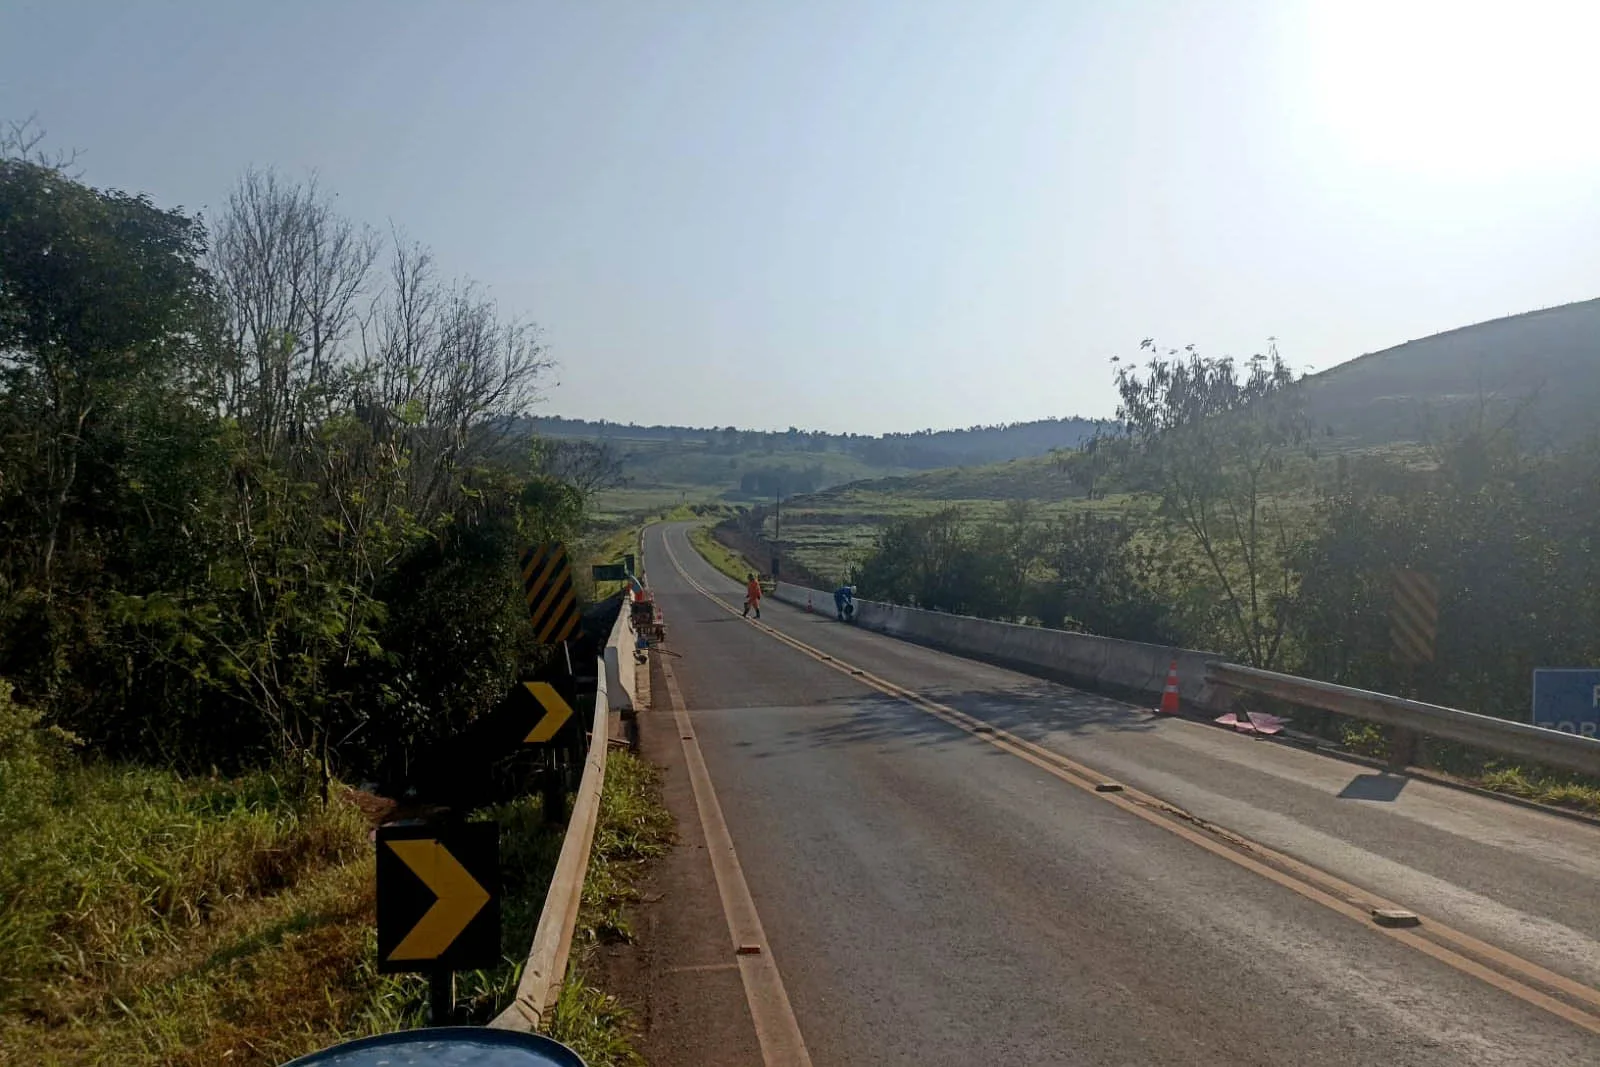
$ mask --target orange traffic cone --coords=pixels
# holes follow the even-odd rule
[[[1178,684],[1177,661],[1173,660],[1170,666],[1158,713],[1169,715],[1179,715],[1179,693]]]

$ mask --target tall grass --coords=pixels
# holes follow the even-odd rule
[[[761,573],[760,569],[751,564],[743,555],[732,550],[717,540],[709,526],[701,525],[691,528],[688,535],[690,543],[712,567],[743,585],[751,573]]]
[[[227,1053],[235,1063],[276,1061],[343,1033],[387,984],[360,968],[370,940],[371,862],[367,820],[340,794],[324,807],[318,777],[298,768],[233,777],[184,778],[170,771],[87,762],[74,738],[46,727],[0,683],[0,965],[0,1063],[200,1063]]]
[[[325,810],[269,773],[232,780],[185,781],[167,772],[128,767],[66,767],[49,780],[50,803],[30,818],[0,827],[7,844],[0,854],[0,955],[9,965],[0,969],[0,1011],[11,1001],[86,979],[109,981],[150,953],[171,947],[181,930],[194,928],[222,903],[273,892],[293,883],[311,867],[344,861],[365,847],[365,823],[354,807],[336,803]]]
[[[351,1037],[415,1027],[426,1022],[426,982],[418,976],[380,976],[376,967],[373,852],[366,818],[340,789],[324,809],[317,777],[291,770],[232,778],[190,778],[148,768],[86,765],[71,738],[42,727],[0,681],[0,1023],[0,1065],[107,1064],[149,1065],[274,1064]],[[585,1053],[594,1067],[637,1064],[628,1009],[582,977],[588,948],[632,935],[626,917],[645,861],[663,851],[672,831],[653,767],[625,754],[611,756],[571,970],[551,1030]],[[537,797],[525,797],[473,814],[501,824],[503,960],[496,968],[456,975],[459,1021],[483,1023],[511,1002],[559,851],[564,828],[547,820]]]
[[[610,754],[594,844],[585,880],[571,962],[549,1029],[549,1035],[575,1049],[591,1067],[639,1067],[643,1062],[633,1043],[634,1023],[632,1012],[617,997],[591,984],[588,976],[598,944],[633,940],[628,909],[639,900],[639,884],[648,861],[663,854],[673,838],[673,822],[660,797],[660,772],[649,763],[627,753]]]

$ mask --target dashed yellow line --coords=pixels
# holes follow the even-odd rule
[[[1413,927],[1380,926],[1372,921],[1376,912],[1411,910],[1236,833],[1212,825],[1156,797],[1125,786],[1115,791],[1101,791],[1105,776],[1076,761],[830,655],[758,619],[744,620],[777,640],[876,691],[898,699],[1035,766],[1058,779],[1120,809],[1412,949],[1599,1036],[1600,1016],[1585,1007],[1600,1009],[1600,991],[1419,914],[1420,925]],[[737,617],[740,611],[688,574],[663,531],[662,544],[675,570],[694,590]]]

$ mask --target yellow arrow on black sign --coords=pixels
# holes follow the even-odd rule
[[[524,686],[543,710],[543,715],[524,739],[524,743],[546,743],[552,740],[561,727],[573,714],[572,707],[553,686],[545,682],[524,682]]]
[[[441,971],[489,967],[500,960],[498,825],[491,823],[459,823],[438,825],[389,825],[378,829],[377,883],[379,971]]]
[[[411,839],[385,842],[436,897],[435,902],[388,956],[389,961],[432,960],[441,956],[490,900],[490,895],[436,839]]]

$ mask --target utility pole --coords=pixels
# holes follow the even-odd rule
[[[780,575],[781,516],[781,482],[775,489],[775,529],[773,542],[772,565],[772,575],[775,582]]]

